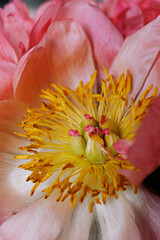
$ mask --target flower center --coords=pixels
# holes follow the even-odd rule
[[[54,91],[50,89],[42,90],[41,96],[45,99],[40,108],[35,108],[31,107],[27,109],[24,119],[20,124],[25,134],[15,133],[30,140],[30,145],[18,148],[29,153],[15,156],[16,159],[27,159],[28,162],[19,166],[19,167],[32,172],[26,180],[35,183],[31,191],[32,196],[37,187],[48,179],[53,179],[52,184],[42,191],[45,193],[44,198],[48,198],[56,188],[58,189],[59,195],[56,200],[63,201],[70,196],[71,206],[73,209],[77,199],[82,203],[87,195],[91,200],[89,206],[89,211],[92,212],[94,204],[106,204],[106,198],[112,197],[118,199],[118,191],[125,191],[127,186],[132,186],[136,194],[136,189],[125,176],[119,175],[118,169],[136,169],[129,161],[121,158],[114,148],[114,143],[119,139],[132,140],[143,118],[156,95],[157,89],[154,90],[151,96],[147,98],[147,94],[152,90],[150,85],[135,104],[132,98],[130,103],[127,96],[131,88],[131,76],[128,71],[126,76],[123,74],[115,81],[104,68],[106,79],[102,81],[102,87],[101,94],[97,94],[93,93],[93,87],[96,77],[96,72],[91,76],[91,80],[85,86],[81,81],[75,91],[65,87],[52,84]]]

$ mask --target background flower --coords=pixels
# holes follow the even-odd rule
[[[14,97],[13,92],[12,82],[13,80],[13,76],[15,72],[17,63],[23,54],[28,50],[29,46],[29,38],[31,29],[33,24],[33,20],[29,16],[29,12],[25,4],[19,0],[15,0],[7,5],[5,5],[4,9],[0,9],[0,74],[0,82],[1,86],[0,95],[0,100],[5,99],[11,99]]]
[[[115,25],[119,30],[125,38],[126,37],[132,34],[157,17],[160,13],[160,2],[156,0],[128,0],[130,1],[124,0],[104,0],[102,3],[102,8],[105,13],[109,16]]]

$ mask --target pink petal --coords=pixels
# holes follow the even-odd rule
[[[135,220],[138,226],[140,232],[141,238],[142,239],[149,240],[153,239],[154,240],[159,240],[160,232],[159,224],[160,220],[160,197],[150,192],[143,187],[142,187],[138,189],[138,193],[137,194],[133,194],[133,190],[132,189],[128,189],[125,193],[125,195],[132,206],[134,210],[135,216]],[[134,238],[132,239],[137,239],[135,238]]]
[[[33,27],[30,38],[30,48],[34,46],[40,42],[40,41],[43,37],[49,26],[51,22],[51,19],[55,19],[56,16],[61,6],[61,1],[56,0],[52,0],[47,2],[42,5],[37,13],[37,17],[39,17],[34,26]],[[43,15],[40,15],[41,14]]]
[[[152,22],[144,27],[139,31],[127,38],[124,43],[111,68],[110,72],[117,77],[123,72],[126,73],[127,69],[129,70],[133,77],[132,86],[133,84],[132,91],[132,98],[136,98],[141,89],[145,83],[148,87],[150,83],[148,77],[148,75],[155,65],[158,59],[157,57],[159,52],[160,46],[160,30],[159,26],[160,22],[160,18],[158,18]]]
[[[84,83],[88,82],[95,69],[94,66],[90,44],[87,37],[82,28],[79,24],[73,21],[69,20],[65,20],[60,22],[58,21],[51,25],[46,36],[46,44],[48,52],[48,56],[51,66],[53,77],[53,82],[70,87],[74,89],[78,86],[80,79]]]
[[[90,78],[94,71],[94,66],[90,44],[87,37],[78,23],[69,20],[65,20],[67,21],[56,22],[50,26],[46,35],[46,44],[44,40],[42,44],[46,47],[38,46],[29,52],[28,55],[22,58],[23,63],[20,62],[18,73],[15,78],[14,85],[16,99],[32,104],[36,104],[40,102],[39,94],[41,89],[44,88],[49,87],[51,81],[57,84],[61,84],[74,89],[78,86],[79,81],[83,80],[85,84]]]
[[[43,239],[50,240],[48,239],[56,240],[65,222],[67,223],[67,215],[70,210],[69,201],[65,200],[64,202],[56,203],[55,199],[52,194],[48,199],[41,199],[37,201],[30,206],[27,207],[17,214],[13,216],[3,223],[0,227],[0,236],[2,239],[6,239],[10,240],[14,238],[14,239],[19,240],[29,240],[27,239],[34,240],[45,240]]]
[[[2,60],[0,60],[0,87],[1,85],[0,92],[0,100],[11,99],[15,98],[14,97],[13,92],[12,80],[13,82],[13,76],[15,72],[16,68],[16,65],[13,63]]]
[[[46,48],[45,48],[41,46],[37,46],[37,47],[33,49],[21,58],[21,59],[17,68],[17,72],[16,72],[14,80],[13,85],[15,96],[16,99],[20,101],[26,102],[27,104],[36,105],[40,103],[40,99],[39,95],[41,89],[46,88],[50,85],[52,78],[51,71],[49,66],[47,53]]]
[[[127,159],[127,157],[128,149],[132,146],[133,142],[123,139],[119,139],[121,140],[117,140],[113,145],[117,153],[119,153],[121,157],[125,158],[123,159]]]
[[[24,24],[25,29],[28,34],[30,34],[31,29],[34,23],[34,21],[30,18],[29,13],[29,11],[25,3],[19,0],[14,0],[8,4],[7,3],[4,7],[4,11],[6,15],[12,15],[20,17]]]
[[[4,35],[10,43],[14,49],[19,59],[21,56],[21,52],[19,48],[19,44],[21,41],[24,45],[25,49],[28,49],[29,41],[29,37],[26,31],[25,26],[23,19],[19,16],[13,15],[14,14],[5,15],[5,14],[1,8],[0,11],[0,30]]]
[[[25,3],[19,0],[13,0],[11,3],[7,4],[4,6],[4,10],[7,15],[10,14],[19,15],[25,19],[29,18],[29,11]]]
[[[5,37],[1,32],[0,35],[0,59],[3,60],[8,61],[13,63],[17,63],[17,56],[14,49],[13,48]]]
[[[0,101],[0,131],[9,134],[14,135],[14,131],[18,130],[17,129],[17,124],[20,123],[22,116],[24,116],[25,110],[26,105],[25,105],[22,103],[11,100],[7,100],[5,101]]]
[[[90,39],[93,50],[94,58],[98,69],[102,72],[102,68],[103,64],[106,68],[110,68],[111,64],[118,52],[123,42],[123,38],[114,26],[105,15],[99,8],[95,6],[95,4],[84,2],[86,1],[76,0],[78,1],[73,1],[69,2],[63,6],[59,12],[57,19],[60,20],[68,18],[69,19],[73,19],[78,22],[80,23]]]
[[[137,171],[122,170],[121,173],[127,176],[132,183],[139,186],[145,177],[155,170],[160,164],[160,98],[159,96],[149,110],[148,114],[147,115],[144,119],[141,126],[140,127],[137,132],[135,141],[132,146],[128,149],[128,160],[135,166],[141,170]]]

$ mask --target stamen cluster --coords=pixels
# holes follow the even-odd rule
[[[69,196],[73,208],[77,199],[82,203],[87,196],[90,200],[89,211],[92,212],[94,204],[106,204],[106,199],[112,196],[117,199],[118,197],[118,191],[125,191],[127,187],[132,186],[136,194],[136,188],[130,183],[126,177],[118,173],[119,169],[136,169],[129,161],[120,157],[114,148],[113,143],[120,139],[132,140],[143,118],[156,95],[157,89],[153,91],[152,95],[147,98],[147,94],[151,91],[152,86],[149,86],[136,103],[132,98],[128,102],[128,94],[131,89],[131,76],[128,71],[126,76],[123,74],[115,81],[112,75],[110,76],[104,67],[106,79],[102,81],[102,87],[101,94],[94,94],[93,90],[96,77],[96,71],[91,77],[90,82],[83,86],[82,80],[75,91],[65,87],[52,84],[54,91],[50,89],[42,90],[41,96],[45,99],[40,108],[35,108],[31,107],[26,110],[26,115],[20,125],[24,129],[24,134],[15,133],[29,140],[29,145],[18,148],[27,152],[27,154],[19,155],[15,156],[16,159],[27,159],[27,163],[20,165],[19,167],[32,172],[25,181],[32,181],[34,185],[31,191],[31,196],[38,186],[47,180],[50,180],[50,185],[42,191],[45,193],[44,198],[48,198],[56,188],[59,194],[56,201],[63,201]]]

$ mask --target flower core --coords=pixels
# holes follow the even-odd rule
[[[102,81],[101,94],[96,94],[93,92],[96,75],[96,70],[91,77],[91,81],[83,86],[82,80],[75,91],[65,87],[51,84],[54,90],[48,89],[42,91],[41,97],[45,99],[40,108],[28,108],[24,119],[20,125],[23,129],[25,134],[15,133],[31,140],[28,146],[18,148],[29,153],[15,156],[16,159],[25,159],[29,161],[19,167],[32,172],[26,180],[35,183],[31,191],[31,196],[38,186],[52,176],[53,182],[47,189],[42,190],[45,193],[44,198],[48,198],[57,187],[59,194],[56,201],[63,201],[70,196],[71,206],[73,209],[77,199],[82,203],[87,195],[90,198],[89,211],[92,212],[94,204],[105,204],[107,198],[112,196],[117,199],[118,198],[117,191],[125,191],[127,186],[132,186],[136,194],[136,187],[133,186],[126,177],[119,174],[117,170],[124,169],[136,169],[129,161],[122,158],[116,151],[113,144],[119,139],[125,139],[131,141],[135,135],[136,131],[148,109],[156,95],[157,89],[155,89],[150,97],[146,97],[151,90],[152,86],[149,86],[136,103],[131,98],[131,102],[127,99],[131,88],[131,76],[129,72],[125,75],[123,74],[115,81],[112,75],[109,75],[105,68],[106,79]]]

